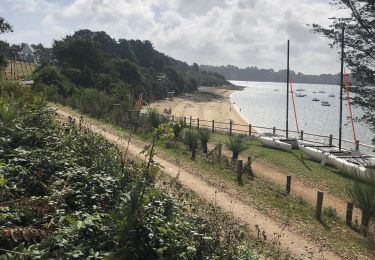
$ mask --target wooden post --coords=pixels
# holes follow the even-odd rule
[[[251,178],[252,179],[254,178],[254,174],[253,173],[251,163],[252,165],[252,157],[249,156],[248,159],[247,164],[247,168],[248,172],[247,172],[248,174]]]
[[[184,115],[183,120],[184,125],[186,125],[186,117]]]
[[[252,126],[253,125],[249,124],[249,136],[251,136]]]
[[[329,146],[332,146],[333,144],[333,137],[332,133],[329,137]]]
[[[217,146],[218,150],[217,151],[217,156],[220,160],[222,156],[222,145],[220,142]]]
[[[273,127],[273,135],[277,134],[276,133],[276,127]]]
[[[248,162],[247,162],[250,167],[252,163],[252,158],[250,155],[248,158]]]
[[[174,122],[174,118],[175,119],[173,114],[172,117],[172,122]]]
[[[239,184],[242,184],[243,182],[242,183],[243,167],[243,162],[242,160],[238,160],[237,163],[237,180]]]
[[[215,128],[213,127],[215,127],[214,124],[214,120],[212,120],[212,131],[213,133]]]
[[[229,125],[230,123],[229,134],[230,135],[232,135],[232,120],[230,120]]]
[[[354,207],[353,203],[349,202],[347,204],[346,219],[346,225],[350,227],[352,226],[352,222],[353,208]]]
[[[359,151],[359,140],[356,140],[355,143],[355,150],[358,151]]]
[[[305,131],[301,130],[300,135],[300,139],[303,140],[304,138],[304,132]]]
[[[292,176],[287,176],[286,190],[287,194],[290,194],[291,188],[291,182]]]
[[[192,116],[190,116],[190,121],[189,126],[191,129],[192,123]]]
[[[316,218],[319,220],[321,220],[321,214],[322,210],[323,200],[324,193],[319,191],[317,192],[317,196],[316,213]]]
[[[199,130],[199,118],[197,118],[197,127]]]

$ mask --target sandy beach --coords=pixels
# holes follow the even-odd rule
[[[171,111],[171,115],[182,117],[197,119],[198,117],[204,126],[210,124],[204,120],[210,121],[215,120],[215,124],[219,127],[227,128],[231,119],[234,125],[233,129],[240,129],[244,131],[248,129],[246,120],[242,118],[229,99],[230,94],[241,89],[240,87],[233,86],[229,86],[213,87],[200,87],[198,92],[192,93],[188,93],[178,97],[174,97],[173,99],[166,99],[155,102],[149,105],[152,108],[157,109],[160,113],[169,114],[169,108]],[[220,127],[219,122],[227,123],[227,127],[223,123]],[[243,125],[245,126],[238,126]]]

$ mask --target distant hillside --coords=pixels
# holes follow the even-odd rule
[[[276,71],[272,69],[260,69],[256,67],[249,67],[242,69],[232,65],[223,66],[219,66],[201,65],[200,69],[212,72],[215,72],[225,76],[227,80],[236,80],[253,81],[276,82],[286,82],[286,70],[282,70]],[[295,73],[294,71],[290,71],[291,79],[292,77],[293,82],[300,83],[323,84],[330,84],[335,85],[339,83],[339,74],[335,74],[307,75],[300,73]]]

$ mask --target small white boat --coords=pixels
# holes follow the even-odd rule
[[[305,97],[307,95],[305,94],[296,94],[296,97]]]
[[[312,101],[316,102],[321,101],[317,98],[313,98]]]
[[[282,150],[289,152],[292,150],[292,144],[286,143],[281,141],[280,138],[271,137],[261,136],[257,136],[256,139],[264,145],[264,146],[277,149]]]
[[[330,106],[331,104],[327,101],[321,101],[321,105],[324,106]]]
[[[335,95],[334,94],[330,94],[329,97],[335,97]]]
[[[321,163],[325,161],[327,156],[325,152],[315,147],[311,147],[303,145],[300,145],[299,148],[308,158],[316,162]]]
[[[320,93],[324,93],[326,92],[322,90],[320,91],[318,92]]]
[[[348,176],[357,178],[358,179],[362,180],[368,183],[375,183],[375,169],[370,165],[362,165],[351,162],[344,158],[340,158],[339,156],[332,155],[328,155],[328,163],[333,166],[337,168],[340,172]]]

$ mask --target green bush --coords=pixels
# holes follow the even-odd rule
[[[194,160],[196,156],[196,151],[198,147],[198,145],[199,137],[197,132],[193,130],[189,129],[189,131],[185,132],[184,142],[188,147],[192,154],[192,159]]]

